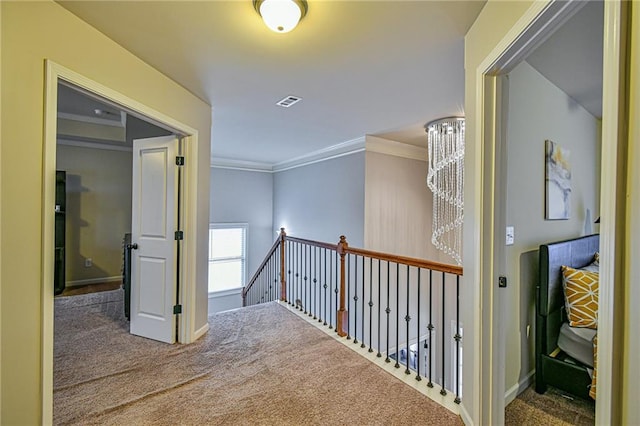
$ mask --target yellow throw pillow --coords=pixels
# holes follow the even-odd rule
[[[562,266],[563,282],[566,309],[569,320],[570,326],[597,329],[598,303],[599,279],[599,273],[576,269],[566,266]]]

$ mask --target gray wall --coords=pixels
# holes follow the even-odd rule
[[[287,235],[337,244],[340,235],[345,235],[350,245],[356,247],[363,247],[364,239],[364,224],[365,156],[364,152],[360,152],[280,172],[274,173],[273,212],[273,237],[280,227],[285,227]]]
[[[273,195],[273,175],[269,173],[211,168],[210,222],[223,223],[248,223],[247,246],[248,280],[253,275],[276,238],[276,234],[272,231]],[[239,294],[230,299],[228,294],[223,299],[209,302],[209,312],[230,309],[241,306],[242,299]]]
[[[507,140],[508,161],[507,200],[506,223],[515,227],[515,244],[506,248],[506,264],[509,287],[505,289],[506,359],[506,390],[514,393],[516,385],[526,379],[535,367],[534,347],[535,303],[535,286],[537,282],[537,250],[540,244],[584,235],[586,208],[590,209],[592,221],[599,216],[600,148],[600,132],[599,121],[547,80],[527,63],[523,62],[509,74],[509,98]],[[572,210],[569,220],[548,221],[544,219],[545,185],[545,173],[544,156],[546,139],[552,140],[570,151],[570,162],[572,170]],[[593,232],[598,232],[598,225],[593,225]]]

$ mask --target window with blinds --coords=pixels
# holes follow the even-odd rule
[[[245,284],[246,276],[246,252],[247,224],[210,224],[209,235],[209,275],[208,286],[209,292],[215,292],[239,288]]]

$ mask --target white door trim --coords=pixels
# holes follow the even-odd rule
[[[185,137],[184,152],[186,159],[184,168],[183,229],[185,236],[181,261],[182,276],[180,294],[184,313],[179,322],[179,342],[186,343],[193,342],[207,331],[207,325],[201,329],[194,331],[195,317],[196,238],[197,196],[196,190],[197,176],[197,156],[199,139],[197,130],[131,98],[50,60],[46,60],[44,113],[42,221],[41,329],[42,391],[42,424],[51,424],[53,420],[53,323],[54,315],[53,297],[54,219],[55,189],[57,113],[57,85],[59,81],[66,81],[80,88],[98,95],[125,108],[138,116],[145,117]]]
[[[473,141],[477,155],[473,174],[468,173],[468,182],[474,182],[473,210],[481,213],[478,224],[468,243],[473,256],[465,260],[465,271],[474,271],[474,276],[465,277],[478,284],[475,295],[480,301],[474,313],[477,356],[476,360],[478,383],[474,387],[480,409],[479,418],[465,417],[469,421],[481,424],[494,424],[502,417],[495,411],[504,409],[504,392],[498,394],[497,389],[505,388],[497,383],[500,357],[497,351],[504,350],[504,331],[498,321],[498,296],[494,290],[497,285],[494,281],[496,261],[493,244],[496,226],[503,230],[506,223],[496,223],[496,163],[486,156],[496,156],[495,137],[497,117],[494,110],[496,91],[492,76],[507,73],[572,14],[579,2],[564,3],[552,1],[535,1],[522,17],[500,41],[475,70],[476,112]],[[621,192],[617,173],[621,173],[623,160],[618,153],[619,146],[625,144],[619,133],[619,117],[625,112],[619,109],[620,86],[621,60],[624,50],[620,40],[623,25],[624,9],[619,0],[605,1],[604,34],[602,141],[613,141],[602,145],[601,198],[601,216],[608,218],[601,225],[602,236],[600,250],[607,254],[607,259],[620,258],[617,254],[622,252],[621,224],[616,224],[616,218]],[[602,261],[600,274],[603,288],[609,289],[600,292],[599,335],[598,340],[598,399],[596,403],[596,424],[616,424],[618,413],[613,409],[612,390],[620,386],[619,371],[613,369],[614,303],[614,283],[618,289],[623,284],[617,279],[623,272],[609,261]]]

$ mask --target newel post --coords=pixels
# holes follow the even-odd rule
[[[281,292],[281,296],[280,300],[284,302],[288,301],[287,300],[286,287],[285,262],[285,247],[286,235],[285,228],[281,228],[280,231],[280,276]]]
[[[347,334],[345,330],[348,326],[348,314],[345,308],[346,281],[345,268],[345,263],[346,249],[348,248],[348,244],[344,235],[340,237],[340,241],[337,246],[337,251],[340,256],[340,286],[339,299],[340,297],[339,308],[337,315],[336,330],[338,335],[342,337],[346,336]]]

